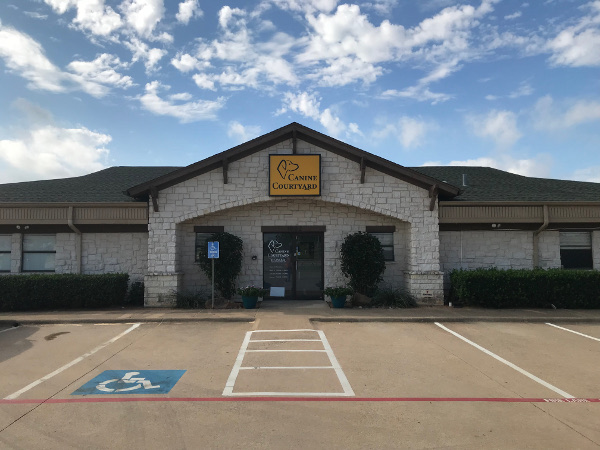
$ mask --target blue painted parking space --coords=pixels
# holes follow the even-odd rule
[[[186,371],[181,370],[107,370],[86,383],[70,395],[128,394],[166,394],[172,389]]]

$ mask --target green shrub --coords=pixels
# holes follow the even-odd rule
[[[344,297],[348,295],[352,295],[354,291],[350,288],[343,286],[336,286],[334,287],[327,287],[324,291],[324,295],[334,298]]]
[[[494,269],[458,270],[452,271],[450,275],[451,285],[450,300],[464,305],[479,306],[495,308],[543,308],[550,307],[575,309],[580,308],[600,308],[600,271],[550,269],[546,270],[539,269],[531,270],[502,270]]]
[[[373,301],[372,305],[378,307],[407,308],[417,307],[417,302],[414,296],[413,296],[406,290],[399,288],[394,288],[390,286],[380,286],[376,291],[373,297]]]
[[[207,300],[212,297],[205,291],[179,291],[177,292],[173,292],[174,304],[176,308],[189,309],[205,309],[205,305]]]
[[[236,279],[241,271],[243,251],[243,243],[242,239],[232,234],[225,232],[220,232],[212,235],[210,241],[219,241],[219,258],[214,260],[215,272],[215,288],[220,292],[222,297],[230,300],[236,292]],[[210,280],[212,277],[212,261],[208,257],[208,250],[206,245],[199,248],[199,258],[198,263],[200,267]]]
[[[78,308],[78,309],[107,307],[125,304],[129,278],[128,274],[112,274],[90,275],[68,274],[33,274],[31,275],[10,275],[0,276],[0,310],[5,311],[37,310]]]
[[[349,278],[349,285],[354,291],[368,296],[372,295],[377,285],[382,279],[383,272],[385,271],[385,261],[382,247],[378,238],[365,232],[358,232],[347,236],[342,244],[340,251],[341,261],[341,270],[344,275]]]
[[[144,282],[133,282],[130,286],[128,291],[126,303],[130,306],[144,306]]]

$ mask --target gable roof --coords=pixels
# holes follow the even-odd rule
[[[124,193],[131,186],[160,176],[179,168],[177,167],[112,167],[94,173],[78,177],[60,179],[0,184],[0,203],[43,203],[47,202],[58,203],[87,203],[132,202],[137,201]]]
[[[427,166],[423,167],[415,167],[411,169],[462,188],[460,195],[451,200],[455,201],[491,202],[600,202],[600,183],[585,182],[529,177],[523,176],[487,167],[453,166]],[[466,175],[466,186],[463,186],[463,174]]]
[[[437,185],[441,196],[446,197],[455,197],[459,192],[458,188],[447,183],[443,183],[425,174],[410,169],[355,147],[294,122],[288,125],[225,151],[190,165],[176,170],[154,179],[139,184],[128,189],[127,194],[135,198],[147,198],[151,190],[155,189],[159,191],[220,167],[226,167],[228,163],[238,160],[283,141],[300,139],[307,142],[361,164],[423,188],[428,189]]]

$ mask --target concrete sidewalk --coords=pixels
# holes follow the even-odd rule
[[[252,322],[258,320],[267,320],[271,322],[279,320],[300,319],[321,322],[506,322],[561,322],[600,323],[600,310],[509,309],[501,310],[474,308],[453,308],[445,306],[422,306],[413,309],[353,308],[333,309],[325,301],[263,301],[258,309],[251,310],[239,309],[191,310],[164,308],[118,308],[98,310],[78,310],[0,313],[0,326],[6,327],[19,324],[96,323],[167,322]]]

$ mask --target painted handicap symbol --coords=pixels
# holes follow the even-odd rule
[[[107,370],[86,383],[70,395],[107,395],[111,394],[115,395],[124,394],[166,394],[172,389],[186,371],[184,370]]]
[[[131,378],[135,375],[139,375],[139,372],[128,372],[120,379],[112,379],[104,381],[100,383],[95,388],[104,392],[120,392],[131,391],[142,387],[142,385],[144,389],[156,389],[160,388],[160,385],[152,385],[150,381],[143,378]],[[114,389],[107,387],[107,385],[116,382],[117,384],[124,383],[128,384],[137,383],[133,386],[126,388]]]

